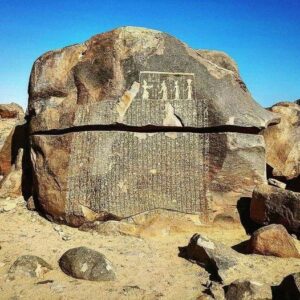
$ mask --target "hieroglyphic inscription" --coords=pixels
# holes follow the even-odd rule
[[[128,216],[157,208],[164,208],[189,213],[203,213],[207,211],[205,173],[207,168],[205,160],[205,146],[206,140],[204,135],[192,133],[180,133],[176,139],[171,139],[163,133],[156,133],[144,139],[140,139],[131,132],[82,132],[73,134],[73,154],[69,172],[68,195],[68,210],[80,214],[80,205],[88,207],[95,211],[106,211],[121,216]]]
[[[153,133],[137,132],[88,131],[84,132],[73,133],[69,171],[68,194],[67,206],[69,211],[75,213],[81,214],[80,204],[98,212],[105,211],[123,217],[158,208],[164,208],[189,213],[206,213],[209,205],[209,193],[207,179],[209,164],[209,134],[201,134],[185,132],[177,132],[173,135],[168,132]],[[139,77],[138,89],[130,101],[130,105],[123,112],[122,123],[137,126],[145,125],[206,127],[208,123],[208,112],[206,99],[196,99],[194,73],[174,73],[142,71]],[[101,119],[113,123],[115,113],[121,111],[124,106],[119,105],[116,110],[110,101],[102,101],[89,106],[78,112],[76,118],[77,122],[86,124],[101,124]]]
[[[141,71],[138,80],[139,90],[130,101],[130,107],[126,108],[126,113],[120,120],[119,103],[111,99],[102,99],[101,101],[83,105],[79,105],[76,114],[73,126],[95,124],[110,124],[118,122],[128,125],[138,126],[151,125],[162,125],[166,114],[166,107],[171,105],[174,109],[175,114],[181,119],[183,126],[198,127],[205,127],[207,124],[203,113],[207,108],[207,100],[197,98],[195,83],[195,77],[193,73],[177,73]],[[132,84],[131,89],[135,86],[136,82]]]

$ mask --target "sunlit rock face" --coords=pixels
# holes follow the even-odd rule
[[[209,53],[194,50],[176,39],[162,32],[142,28],[124,27],[93,37],[84,43],[48,52],[36,60],[31,73],[29,93],[29,110],[31,138],[31,154],[34,171],[35,195],[44,211],[50,218],[78,226],[86,221],[115,218],[119,219],[158,208],[197,214],[204,220],[210,220],[219,214],[235,215],[236,200],[244,196],[250,196],[255,185],[265,181],[265,154],[263,137],[256,133],[277,120],[274,114],[263,109],[254,101],[240,77],[233,61],[222,53],[214,52],[210,58]]]

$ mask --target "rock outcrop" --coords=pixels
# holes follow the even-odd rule
[[[193,50],[174,38],[161,32],[140,28],[124,27],[93,37],[84,43],[49,52],[38,58],[32,69],[29,91],[29,111],[31,139],[31,154],[34,171],[34,194],[41,207],[49,218],[76,226],[91,220],[121,219],[132,215],[159,208],[198,214],[208,221],[220,213],[236,216],[235,206],[238,199],[243,196],[250,196],[255,185],[266,182],[264,138],[257,134],[260,130],[277,121],[277,117],[259,106],[253,99],[239,76],[236,66],[226,55]]]
[[[265,255],[270,255],[280,257],[287,257],[285,258],[291,257],[300,258],[300,254],[298,250],[292,237],[288,233],[284,226],[277,224],[273,224],[261,228],[254,232],[250,240],[249,245],[249,252],[251,253]]]
[[[15,161],[17,155],[18,149],[24,146],[25,137],[24,134],[24,113],[22,108],[18,105],[14,103],[9,104],[0,104],[0,175],[4,176],[10,172],[11,168]]]
[[[298,104],[289,102],[281,102],[269,108],[271,111],[277,114],[281,117],[280,123],[274,126],[270,126],[262,131],[265,139],[266,147],[266,159],[267,163],[272,169],[272,176],[285,179],[286,181],[293,180],[292,184],[289,185],[296,191],[300,191],[300,107]]]
[[[263,184],[258,186],[254,189],[250,207],[250,216],[253,221],[259,224],[268,225],[273,223],[282,225],[290,232],[300,235],[300,193],[296,193],[294,192]]]

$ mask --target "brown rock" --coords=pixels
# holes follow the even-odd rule
[[[34,171],[35,194],[45,213],[51,218],[78,226],[87,221],[118,219],[159,208],[198,214],[206,220],[213,219],[215,215],[225,213],[236,217],[235,205],[241,196],[250,196],[255,185],[266,182],[264,140],[257,133],[269,124],[276,122],[277,118],[254,101],[234,69],[234,63],[223,54],[200,54],[174,38],[161,32],[140,28],[124,27],[110,32],[95,36],[85,43],[46,53],[35,62],[31,75],[29,93],[29,104],[30,130],[33,135],[31,141],[31,154]]]
[[[282,176],[288,179],[297,178],[300,174],[300,107],[297,103],[281,102],[269,108],[271,111],[277,114],[281,117],[281,122],[274,126],[269,127],[262,132],[264,136],[266,144],[266,158],[267,162],[273,169],[273,176]]]
[[[9,104],[0,104],[0,175],[4,175],[8,174],[16,158],[19,147],[24,147],[25,141],[25,135],[24,114],[23,109],[18,105],[14,103]]]
[[[0,183],[0,196],[4,198],[7,197],[17,197],[22,195],[22,181],[23,171],[22,167],[23,153],[23,149],[19,149],[18,155],[15,163],[12,167],[9,173],[4,177]]]
[[[31,198],[30,196],[26,203],[26,206],[28,210],[32,211],[36,210],[35,201],[34,203],[34,199],[31,195]]]
[[[253,192],[250,209],[250,216],[252,220],[259,224],[266,225],[274,223],[281,224],[290,232],[294,233],[299,235],[300,231],[300,193],[297,193],[267,185],[258,185]]]
[[[287,257],[285,258],[291,257],[300,258],[300,255],[296,247],[293,239],[288,233],[284,226],[276,224],[274,224],[267,226],[263,227],[254,232],[250,240],[249,245],[249,252],[251,253],[265,255],[270,255],[280,257]]]

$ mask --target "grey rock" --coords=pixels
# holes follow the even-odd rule
[[[270,185],[283,189],[287,188],[286,187],[286,183],[284,183],[278,180],[273,178],[269,178],[268,181],[268,182]]]
[[[98,252],[88,248],[84,247],[77,247],[69,250],[63,254],[59,261],[60,268],[67,274],[75,278],[88,280],[93,281],[108,281],[116,279],[114,269],[111,262],[102,254]]]
[[[290,191],[267,185],[258,185],[253,192],[250,208],[250,216],[253,221],[259,224],[268,225],[273,223],[277,224],[281,224],[286,227],[287,230],[298,235],[300,234],[300,193]]]
[[[226,292],[225,296],[226,300],[272,300],[272,294],[271,287],[262,284],[254,281],[243,281],[237,280],[230,284],[229,286],[225,287]]]
[[[199,234],[195,234],[191,239],[188,245],[183,251],[182,255],[189,259],[194,260],[212,274],[212,279],[222,282],[227,279],[226,278],[231,269],[239,264],[239,256],[241,255],[232,249],[227,247],[221,243],[217,243],[212,241],[205,237]]]
[[[41,277],[46,273],[53,269],[51,265],[50,265],[45,261],[41,258],[36,256],[30,255],[25,255],[20,257],[13,263],[8,272],[8,277],[11,281],[12,280],[18,277],[24,277],[22,276],[31,277]]]

